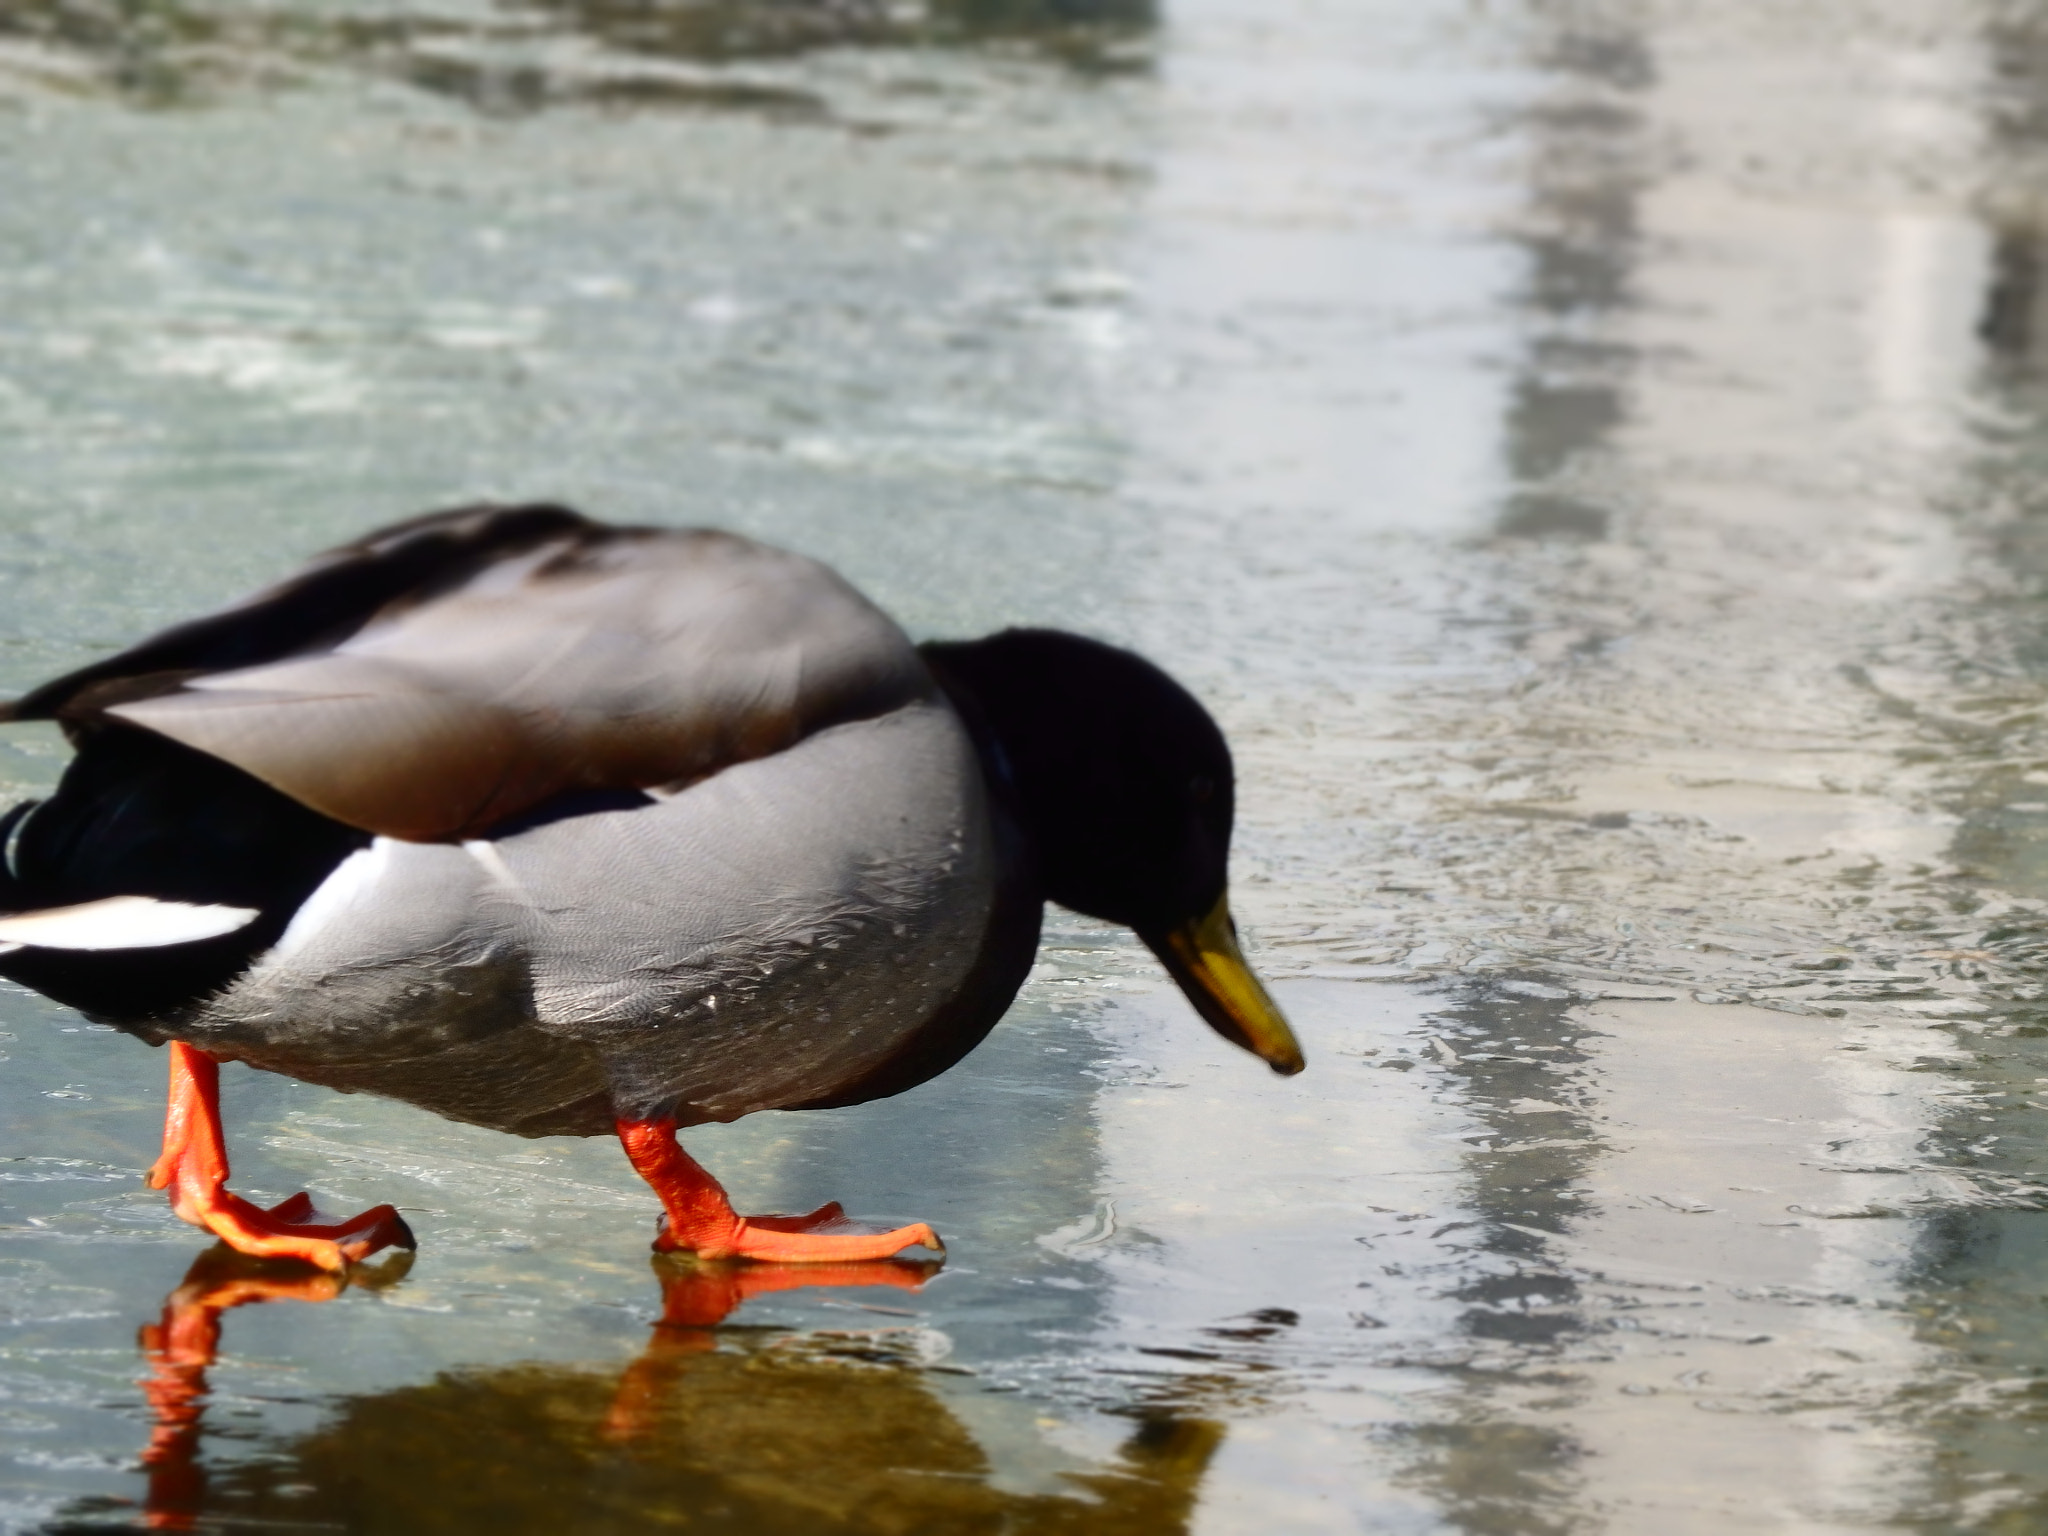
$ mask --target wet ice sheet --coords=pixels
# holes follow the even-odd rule
[[[126,41],[7,16],[0,283],[6,682],[19,686],[236,591],[373,519],[478,494],[559,495],[616,518],[723,522],[832,559],[922,634],[1061,622],[1144,647],[1214,701],[1244,775],[1236,904],[1313,1061],[1283,1083],[1202,1031],[1127,941],[1063,919],[1016,1014],[964,1068],[893,1103],[716,1128],[693,1143],[748,1205],[933,1220],[953,1258],[922,1290],[787,1291],[747,1300],[709,1355],[674,1348],[643,1253],[652,1204],[605,1144],[506,1141],[386,1105],[230,1073],[238,1168],[251,1191],[406,1206],[424,1251],[397,1285],[232,1311],[195,1455],[217,1518],[377,1529],[420,1440],[498,1503],[461,1518],[533,1530],[719,1508],[750,1528],[1721,1530],[2022,1529],[2040,1517],[2041,950],[2048,759],[2041,746],[2039,81],[2048,53],[2029,7],[1495,7],[1186,1],[1161,25],[924,50],[878,10],[779,7],[848,49],[705,43],[706,30],[627,36],[606,8],[333,10],[348,26],[283,26],[259,8]],[[5,1000],[0,1430],[11,1519],[131,1520],[151,1418],[134,1341],[196,1248],[132,1175],[153,1155],[159,1059],[44,1004]],[[48,784],[59,749],[32,739],[3,760],[16,788]]]

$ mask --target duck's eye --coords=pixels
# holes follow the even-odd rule
[[[1200,805],[1206,804],[1212,799],[1215,788],[1214,781],[1207,776],[1198,775],[1189,782],[1189,797],[1193,804]]]

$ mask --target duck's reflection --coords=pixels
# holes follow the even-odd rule
[[[809,1286],[920,1288],[939,1266],[888,1261],[830,1266],[704,1265],[658,1260],[664,1310],[644,1351],[622,1371],[542,1365],[446,1373],[427,1384],[345,1401],[327,1425],[262,1457],[208,1469],[201,1456],[202,1416],[225,1311],[261,1301],[330,1301],[349,1284],[390,1284],[403,1269],[336,1277],[214,1250],[200,1257],[140,1339],[151,1369],[144,1389],[157,1421],[143,1459],[148,1475],[143,1524],[155,1530],[316,1526],[353,1532],[611,1532],[670,1525],[718,1532],[1175,1532],[1185,1530],[1222,1426],[1166,1411],[1143,1414],[1112,1465],[1067,1478],[1071,1492],[1010,1493],[992,1484],[985,1451],[934,1390],[922,1360],[923,1330],[902,1325],[801,1334],[719,1326],[749,1297]],[[898,1309],[873,1307],[878,1324]]]
[[[814,1286],[894,1286],[915,1292],[941,1265],[888,1260],[812,1266],[744,1264],[699,1265],[682,1258],[660,1258],[655,1261],[662,1284],[663,1312],[646,1347],[620,1378],[603,1426],[606,1437],[619,1443],[635,1440],[655,1427],[693,1357],[716,1350],[718,1339],[715,1329],[746,1300],[757,1295]]]
[[[156,1419],[150,1440],[141,1458],[149,1477],[144,1520],[150,1529],[191,1530],[205,1504],[207,1477],[197,1455],[208,1388],[206,1373],[217,1353],[222,1333],[221,1314],[241,1305],[282,1300],[325,1302],[339,1295],[352,1279],[295,1262],[258,1260],[219,1245],[199,1255],[178,1287],[166,1297],[160,1320],[143,1326],[138,1339],[151,1370],[142,1387]],[[367,1287],[395,1283],[411,1265],[413,1254],[402,1250],[383,1266],[356,1266],[354,1281]]]

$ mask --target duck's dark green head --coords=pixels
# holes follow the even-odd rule
[[[977,733],[992,776],[1005,782],[1033,852],[1044,896],[1074,910],[1128,926],[1157,954],[1203,1017],[1225,1037],[1259,1055],[1284,1074],[1301,1070],[1303,1058],[1288,1025],[1240,954],[1227,901],[1227,860],[1234,813],[1234,780],[1229,750],[1213,718],[1183,687],[1142,657],[1083,637],[1047,630],[1010,630],[983,640],[922,646],[928,663]]]

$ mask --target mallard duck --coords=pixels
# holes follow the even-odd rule
[[[302,1193],[266,1210],[229,1192],[217,1068],[226,1059],[524,1136],[615,1134],[665,1208],[656,1246],[715,1259],[850,1263],[941,1244],[928,1224],[854,1232],[836,1204],[803,1216],[743,1216],[676,1140],[677,1129],[765,1110],[846,1106],[903,1092],[959,1063],[1005,1013],[1033,962],[1046,900],[1134,929],[1213,1028],[1287,1074],[1303,1066],[1291,1030],[1241,956],[1225,893],[1234,781],[1224,737],[1193,696],[1139,656],[1069,634],[1033,629],[923,647],[822,564],[727,533],[610,526],[557,506],[476,506],[408,520],[316,558],[281,583],[0,704],[0,720],[56,720],[76,752],[53,795],[0,817],[0,973],[152,1043],[169,1043],[171,1085],[164,1150],[148,1176],[181,1216],[251,1255],[299,1258],[332,1271],[413,1236],[392,1206],[329,1220]]]

